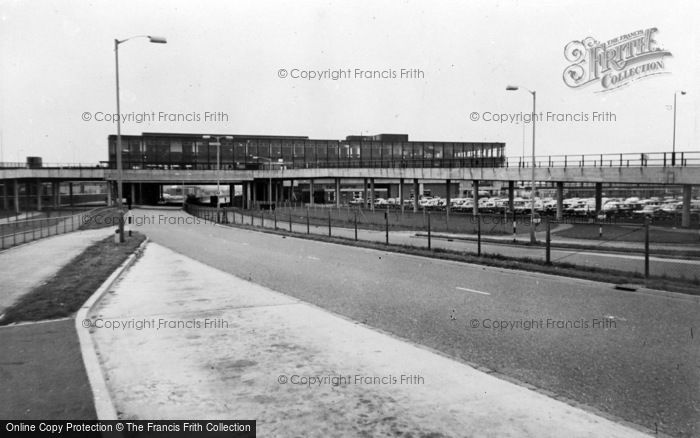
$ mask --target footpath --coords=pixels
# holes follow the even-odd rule
[[[20,420],[77,419],[96,419],[92,394],[85,370],[73,318],[64,318],[52,321],[0,326],[0,350],[2,358],[0,362],[0,401],[0,418]],[[63,234],[43,239],[0,252],[0,313],[17,299],[56,274],[63,266],[92,244],[110,235],[113,230],[107,228]]]

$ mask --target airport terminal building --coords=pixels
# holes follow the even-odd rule
[[[505,143],[410,141],[407,134],[381,134],[373,136],[348,136],[343,140],[326,140],[310,139],[304,136],[226,135],[212,136],[206,139],[204,134],[144,133],[140,135],[122,135],[122,164],[124,169],[153,169],[176,170],[180,169],[217,170],[217,151],[222,170],[257,170],[271,166],[289,168],[420,168],[501,167],[505,161]],[[108,167],[116,168],[116,136],[112,134],[109,138],[109,156]]]

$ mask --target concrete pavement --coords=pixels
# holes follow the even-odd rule
[[[409,434],[416,436],[596,436],[629,437],[646,435],[539,393],[505,381],[430,351],[211,267],[156,244],[149,244],[143,255],[96,308],[90,319],[101,328],[91,328],[120,418],[168,419],[185,418],[219,419],[224,418],[257,419],[260,436],[369,436]]]
[[[65,264],[80,254],[93,243],[112,235],[114,229],[108,228],[81,231],[58,235],[38,240],[0,252],[0,303],[0,314],[17,299],[56,274]]]

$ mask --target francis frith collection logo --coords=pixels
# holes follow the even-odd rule
[[[664,57],[673,55],[670,52],[660,47],[655,39],[657,28],[650,28],[621,35],[604,42],[598,41],[592,37],[572,41],[565,46],[564,52],[566,60],[572,63],[564,70],[563,77],[564,83],[571,88],[580,88],[588,85],[599,84],[601,89],[595,92],[606,92],[625,86],[636,80],[654,75],[669,73],[665,70]]]

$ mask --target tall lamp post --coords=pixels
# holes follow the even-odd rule
[[[224,138],[229,140],[233,140],[233,136],[227,135],[226,136],[222,135],[214,136],[208,135],[204,135],[202,138],[208,140],[213,138],[217,141],[208,143],[208,144],[217,146],[217,170],[216,168],[217,176],[217,208],[220,208],[221,189],[220,188],[220,159],[221,139]]]
[[[116,163],[117,167],[117,205],[121,214],[123,205],[122,201],[123,195],[122,157],[121,130],[120,103],[119,67],[119,58],[118,53],[119,45],[135,38],[147,38],[151,43],[162,44],[167,44],[166,38],[162,37],[143,35],[137,35],[122,40],[116,39],[114,41],[115,60],[116,80],[117,125]],[[122,244],[125,241],[124,236],[124,221],[123,216],[120,216],[119,225],[119,240]]]
[[[677,94],[680,92],[683,96],[687,92],[680,90],[674,91],[673,117],[673,139],[672,148],[671,165],[675,167],[675,156],[676,136],[676,112]]]
[[[536,117],[536,90],[525,89],[531,94],[533,98],[532,121],[533,126],[532,129],[532,160],[531,183],[531,210],[530,233],[530,243],[536,243],[535,232],[535,155],[535,139]],[[515,91],[519,90],[519,86],[508,85],[506,88],[507,91]]]

